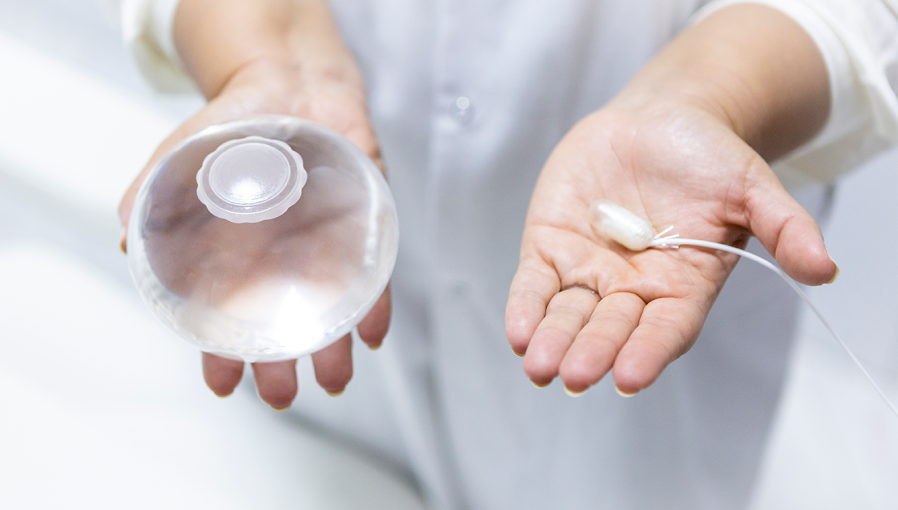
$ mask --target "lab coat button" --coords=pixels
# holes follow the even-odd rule
[[[460,125],[467,125],[472,122],[474,115],[474,108],[469,98],[464,96],[460,96],[453,102],[450,108],[450,114]]]

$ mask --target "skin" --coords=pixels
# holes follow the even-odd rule
[[[737,258],[724,252],[692,248],[633,252],[598,236],[586,221],[589,204],[598,199],[608,199],[649,220],[658,232],[671,224],[681,236],[743,247],[753,233],[789,275],[804,284],[817,285],[834,280],[838,269],[827,253],[819,227],[782,187],[767,163],[810,139],[823,126],[829,111],[828,78],[823,60],[811,39],[789,18],[768,7],[747,5],[723,9],[682,34],[640,73],[610,104],[579,122],[558,145],[544,167],[532,199],[523,236],[520,264],[510,290],[506,314],[506,332],[513,351],[524,356],[523,370],[538,387],[560,377],[569,393],[579,394],[611,372],[619,392],[631,395],[651,385],[668,365],[691,348]]]
[[[207,106],[181,126],[161,144],[123,198],[119,210],[123,225],[127,226],[134,199],[141,184],[155,164],[180,141],[210,125],[266,114],[283,114],[307,119],[337,131],[359,146],[383,169],[380,150],[368,116],[363,80],[354,60],[343,44],[324,2],[276,0],[257,1],[231,0],[181,0],[176,14],[174,29],[176,47],[189,72],[209,101]],[[288,408],[296,396],[298,388],[294,361],[252,364],[260,399],[279,410]],[[330,346],[312,355],[317,383],[333,396],[342,393],[352,376],[351,338],[347,335]],[[217,396],[231,395],[242,377],[245,363],[203,353],[202,364],[205,383]],[[390,317],[389,287],[358,327],[359,336],[371,348],[379,348],[387,331]],[[126,249],[124,235],[121,249]]]
[[[667,365],[692,346],[714,301],[736,262],[735,256],[700,249],[658,250],[634,253],[596,236],[586,221],[589,204],[604,197],[650,220],[657,229],[673,224],[681,235],[742,246],[754,233],[789,275],[808,285],[832,280],[838,269],[827,255],[817,223],[784,191],[766,163],[806,141],[821,128],[828,114],[828,79],[821,56],[802,29],[777,11],[761,6],[736,6],[723,9],[682,34],[607,106],[580,121],[558,145],[546,163],[534,192],[523,236],[520,265],[510,291],[506,316],[506,332],[513,351],[524,356],[524,372],[540,386],[560,376],[568,390],[580,393],[611,371],[620,390],[632,394],[652,384]],[[154,164],[178,142],[209,125],[262,114],[284,114],[309,119],[344,134],[382,166],[379,149],[367,112],[363,82],[357,66],[343,44],[324,1],[318,0],[181,0],[173,29],[179,56],[210,103],[163,142],[121,202],[120,215],[126,226],[137,190]],[[288,407],[297,393],[295,361],[253,365],[259,396],[277,410]],[[312,356],[318,383],[331,394],[341,393],[352,376],[351,343],[348,336]],[[218,396],[230,395],[243,375],[243,363],[203,354],[203,372],[207,384]],[[389,325],[390,301],[388,289],[359,327],[360,336],[372,348],[380,346]]]

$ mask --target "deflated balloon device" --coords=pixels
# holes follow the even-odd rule
[[[142,297],[166,326],[207,352],[252,362],[289,359],[315,352],[350,332],[370,310],[388,284],[398,251],[398,226],[394,201],[383,175],[366,154],[341,135],[310,122],[288,117],[264,117],[213,126],[185,140],[156,165],[139,191],[129,223],[127,243],[130,271]]]

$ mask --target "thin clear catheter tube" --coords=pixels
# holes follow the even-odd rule
[[[787,282],[797,294],[801,297],[839,344],[897,418],[898,416],[898,409],[890,400],[857,358],[848,346],[825,319],[821,313],[801,289],[798,284],[785,274],[779,267],[756,255],[741,249],[718,243],[698,240],[678,238],[665,238],[655,239],[648,245],[655,248],[674,247],[684,245],[703,247],[728,252],[752,260],[774,272]]]

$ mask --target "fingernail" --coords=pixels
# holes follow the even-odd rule
[[[381,342],[380,344],[374,345],[373,346],[368,344],[366,344],[370,350],[375,351],[379,350],[382,346],[383,345]]]
[[[835,261],[831,259],[836,268],[836,270],[834,276],[826,283],[829,284],[833,284],[838,278],[840,274],[840,270],[838,266]]]
[[[338,397],[344,393],[345,389],[344,387],[343,389],[334,392],[327,390],[324,391],[330,396],[333,397]]]
[[[572,390],[565,385],[564,390],[570,397],[574,397],[574,398],[582,396],[586,391],[586,389],[583,390],[578,392],[573,390]]]
[[[123,226],[122,230],[120,242],[120,247],[121,251],[125,254],[127,254],[127,230]]]
[[[530,380],[531,383],[534,387],[539,388],[544,388],[551,384],[551,381],[548,381],[550,382],[544,384],[540,384],[532,380]]]
[[[225,394],[221,394],[215,393],[216,396],[220,398],[226,398],[232,395],[233,394],[233,390],[230,392]]]
[[[615,389],[617,393],[621,396],[625,398],[629,398],[634,396],[638,392],[629,393],[625,392],[615,385]]]
[[[524,357],[525,354],[517,351],[512,348],[513,353],[517,356],[520,357]]]
[[[279,408],[272,405],[271,407],[276,411],[281,412],[288,410],[291,406],[291,404],[288,404],[287,406]]]

